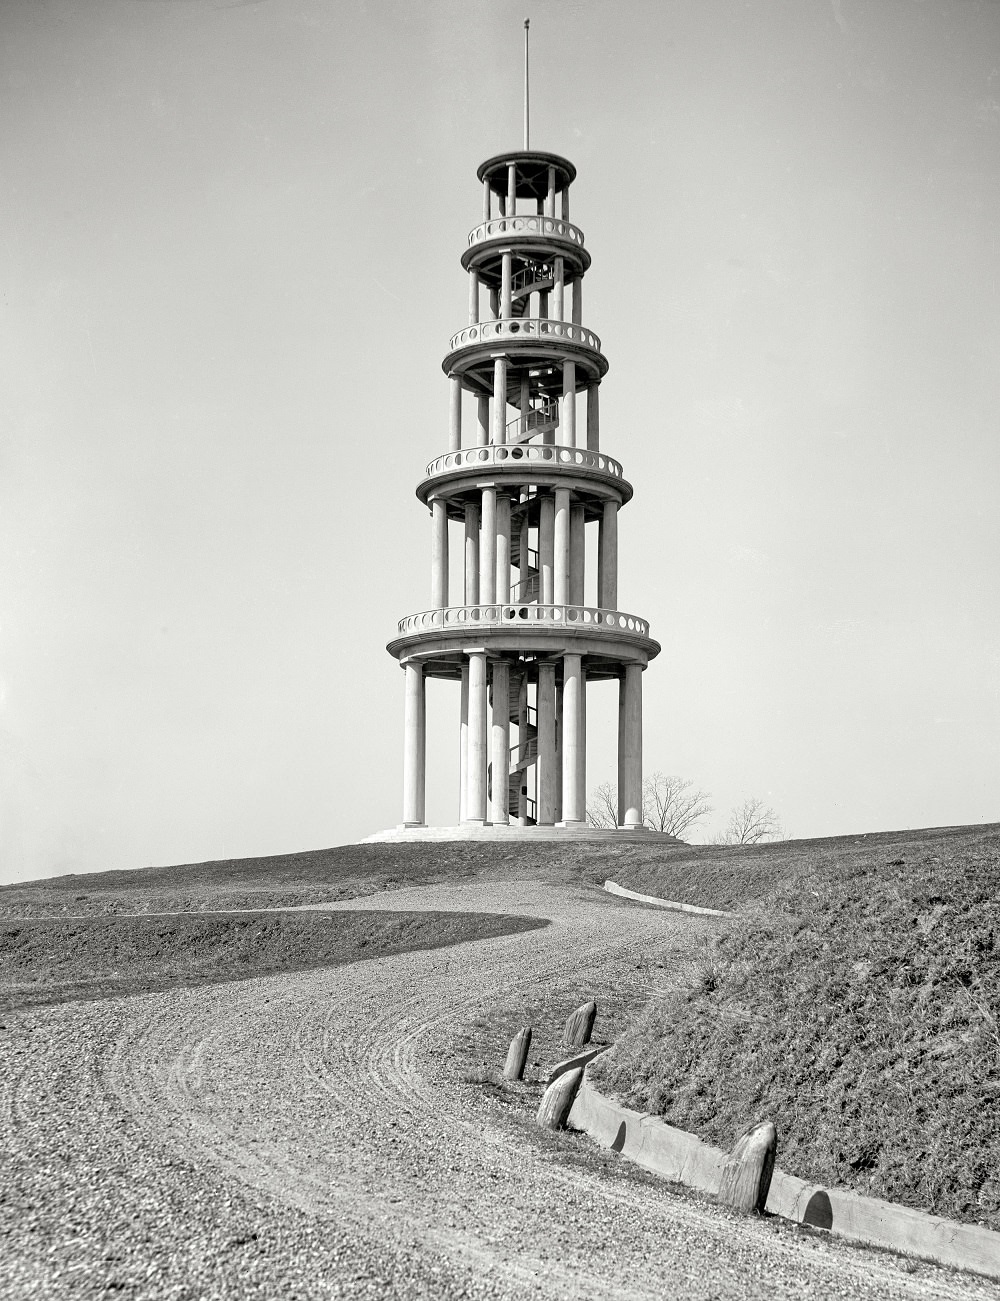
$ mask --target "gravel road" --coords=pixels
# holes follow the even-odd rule
[[[573,975],[640,981],[635,965],[655,945],[694,945],[714,922],[625,905],[591,888],[518,881],[398,890],[341,907],[503,911],[551,918],[548,928],[443,950],[410,953],[332,969],[8,1015],[1,1037],[0,1293],[5,1297],[307,1298],[342,1297],[1000,1298],[1000,1287],[761,1220],[742,1219],[674,1190],[608,1154],[605,1164],[572,1156],[588,1140],[527,1135],[486,1090],[464,1083],[455,1034],[476,1015]]]

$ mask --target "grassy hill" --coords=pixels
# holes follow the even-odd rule
[[[706,947],[682,991],[655,1001],[595,1070],[599,1084],[628,1102],[727,1149],[748,1122],[768,1117],[778,1126],[780,1166],[803,1176],[1000,1230],[1000,935],[1000,827],[990,826],[799,842],[747,850],[688,851],[689,871],[705,883],[685,896],[695,902],[741,910]],[[681,863],[638,865],[622,877],[645,893],[679,896]]]

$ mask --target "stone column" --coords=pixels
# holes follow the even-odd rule
[[[619,728],[620,726],[618,784],[620,793],[621,825],[627,828],[635,828],[642,825],[642,667],[638,664],[626,664],[620,687]]]
[[[580,775],[583,762],[580,751],[584,747],[582,694],[583,690],[582,663],[580,654],[567,653],[563,656],[562,731],[562,820],[567,826],[583,824],[586,816],[585,803],[580,800]]]
[[[582,274],[577,276],[572,285],[572,323],[578,325],[582,325]]]
[[[585,511],[583,505],[575,505],[571,507],[570,518],[569,579],[569,604],[581,606],[585,604]]]
[[[431,502],[432,517],[431,608],[438,609],[446,607],[449,602],[449,562],[448,539],[448,519],[446,502],[438,497]]]
[[[522,673],[519,680],[517,708],[517,753],[519,765],[524,761],[527,749],[528,733],[528,687],[526,674]],[[518,775],[518,788],[516,818],[518,825],[526,825],[528,812],[527,789],[527,769],[523,768]]]
[[[451,376],[450,381],[451,392],[449,430],[449,451],[455,451],[460,450],[462,442],[462,389],[461,380],[456,376]]]
[[[467,817],[469,759],[469,663],[464,660],[461,669],[460,724],[460,781],[459,804],[459,823],[466,821]]]
[[[469,324],[474,325],[479,323],[479,272],[473,269],[469,274]]]
[[[555,664],[542,662],[538,664],[537,706],[536,710],[538,755],[537,760],[537,800],[536,819],[539,825],[553,825],[556,817],[556,796],[558,781],[558,772],[556,764]]]
[[[528,433],[528,418],[530,411],[530,383],[527,375],[524,375],[521,381],[520,388],[520,399],[519,403],[521,419],[520,424],[520,433],[523,439]]]
[[[487,673],[485,648],[465,649],[469,667],[468,742],[468,762],[466,812],[466,821],[481,824],[486,821],[487,733]]]
[[[412,827],[425,825],[425,692],[422,663],[409,659],[405,666],[404,752],[403,777],[403,825]]]
[[[464,560],[464,604],[468,606],[479,605],[479,507],[474,503],[465,503]]]
[[[497,289],[491,288],[489,292],[489,302],[491,318],[493,320],[499,319],[500,311],[500,297]]]
[[[567,184],[562,192],[561,216],[564,221],[569,221],[570,217],[569,184]]]
[[[509,750],[510,695],[509,666],[506,661],[497,660],[492,665],[493,706],[492,711],[492,772],[491,789],[492,821],[494,825],[509,823]]]
[[[496,585],[495,598],[498,604],[509,604],[511,597],[510,593],[511,581],[511,503],[509,495],[501,492],[497,494],[496,519]]]
[[[561,441],[567,446],[576,446],[576,419],[575,362],[571,360],[564,360],[563,365],[563,388],[562,411],[563,436]]]
[[[577,784],[578,796],[578,806],[582,811],[581,817],[586,823],[587,783],[587,672],[585,665],[581,664],[580,689],[580,730],[581,742],[578,748]]]
[[[569,603],[570,522],[570,493],[568,489],[556,489],[555,494],[553,590],[553,605],[565,605]]]
[[[539,603],[546,606],[554,605],[554,536],[555,500],[552,494],[547,492],[540,498],[539,539],[539,568],[540,572]]]
[[[563,741],[563,691],[562,684],[558,684],[556,690],[555,723],[555,810],[554,814],[557,825],[562,819],[563,799],[562,769]]]
[[[497,491],[495,487],[483,487],[482,492],[481,521],[479,551],[480,566],[479,571],[479,604],[484,605],[494,604],[496,598],[496,559]]]
[[[598,565],[598,604],[601,609],[617,610],[618,532],[617,528],[619,503],[612,500],[604,502],[602,517],[599,524]]]
[[[490,398],[485,395],[479,395],[477,402],[477,446],[485,446],[489,444],[490,420]]]
[[[510,319],[512,315],[512,255],[510,251],[504,251],[501,256],[502,260],[501,305],[500,311],[501,319],[506,320]]]
[[[544,213],[546,217],[554,218],[555,214],[555,167],[549,166],[547,176],[547,191],[546,195]]]
[[[496,444],[504,444],[506,440],[506,414],[507,357],[501,356],[494,359],[493,414],[493,437],[492,441]]]
[[[507,213],[507,215],[512,216],[516,215],[516,164],[510,163],[508,167]]]
[[[483,202],[483,223],[489,222],[491,218],[491,200],[492,194],[489,180],[488,178],[483,181],[483,191],[484,195]]]
[[[552,318],[557,321],[563,321],[564,317],[564,258],[557,256],[553,261],[554,270],[553,285]]]
[[[519,601],[526,602],[531,598],[528,589],[530,578],[530,536],[527,510],[525,509],[519,528],[519,573],[518,577],[519,589]]]
[[[595,382],[588,386],[587,393],[587,430],[586,445],[588,450],[599,451],[599,384]]]

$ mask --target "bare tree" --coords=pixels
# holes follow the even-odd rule
[[[695,788],[692,781],[676,776],[656,772],[643,782],[643,825],[651,830],[679,838],[697,822],[711,812],[707,793]],[[587,809],[588,822],[594,827],[612,829],[618,826],[618,803],[617,788],[614,783],[605,782],[593,790]]]
[[[615,829],[618,824],[618,809],[617,788],[613,783],[605,782],[595,788],[587,805],[587,819],[592,827],[607,829]]]
[[[712,811],[708,793],[694,787],[693,781],[674,775],[666,775],[658,770],[643,782],[643,803],[644,825],[655,831],[680,838],[691,828]]]
[[[784,834],[779,817],[774,810],[755,797],[751,797],[733,809],[724,830],[712,838],[712,843],[723,845],[750,845],[783,839]]]

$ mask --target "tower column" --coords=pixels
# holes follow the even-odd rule
[[[479,600],[479,508],[475,503],[466,503],[465,508],[464,560],[464,604],[468,606],[478,605]]]
[[[479,395],[477,402],[477,446],[486,446],[489,442],[490,420],[489,397],[485,395]]]
[[[555,170],[554,166],[549,166],[547,172],[547,191],[544,203],[544,215],[551,218],[555,217]]]
[[[551,663],[539,663],[536,703],[537,741],[537,799],[536,820],[539,825],[553,825],[556,818],[556,795],[558,780],[558,772],[556,764],[555,665]]]
[[[508,493],[498,493],[496,509],[496,585],[495,598],[498,604],[509,604],[511,597],[511,501]]]
[[[478,271],[473,269],[469,273],[469,324],[472,325],[479,323],[479,275]]]
[[[422,663],[410,659],[405,665],[403,796],[403,826],[421,826],[425,822],[425,690]]]
[[[572,285],[572,323],[578,325],[582,325],[582,274],[577,276]]]
[[[565,605],[569,603],[570,524],[570,493],[568,489],[555,489],[554,526],[553,605]]]
[[[506,397],[507,375],[507,359],[504,355],[494,359],[493,414],[493,443],[502,444],[506,442]]]
[[[618,777],[620,813],[620,825],[629,828],[641,827],[643,818],[642,799],[642,665],[630,663],[626,665],[620,683],[619,736],[619,773]]]
[[[551,493],[546,493],[541,497],[538,535],[539,545],[539,603],[546,606],[554,604],[554,551],[555,499]]]
[[[569,604],[581,606],[585,604],[585,513],[583,505],[573,505],[570,512],[569,577]]]
[[[436,497],[432,502],[432,554],[431,577],[431,607],[437,609],[446,607],[449,602],[449,562],[448,539],[448,518],[446,501]]]
[[[495,660],[492,665],[492,684],[493,694],[492,717],[492,765],[491,788],[492,821],[494,825],[509,823],[509,755],[510,691],[509,664],[503,660]]]
[[[516,163],[509,163],[508,168],[507,213],[510,217],[516,215]]]
[[[575,362],[567,359],[563,364],[563,395],[562,406],[563,442],[566,446],[576,446],[576,417]]]
[[[587,393],[587,450],[598,451],[600,443],[599,434],[599,384],[595,382],[588,386]]]
[[[484,605],[492,604],[496,599],[496,538],[497,516],[497,492],[495,487],[489,486],[482,489],[481,522],[479,548],[479,604]]]
[[[598,604],[601,609],[617,610],[618,546],[618,514],[619,504],[615,501],[606,501],[603,506],[602,518],[599,523],[598,567]]]
[[[468,717],[468,758],[466,812],[466,821],[482,824],[486,819],[487,733],[487,677],[485,648],[467,649],[469,678]]]
[[[483,223],[488,222],[491,218],[491,203],[492,193],[489,179],[485,178],[483,184]]]
[[[462,439],[462,387],[460,378],[456,376],[450,376],[450,408],[449,431],[449,451],[455,451],[461,449]]]
[[[583,696],[584,689],[582,662],[580,654],[566,653],[563,657],[562,728],[562,821],[567,825],[576,825],[585,821],[585,801],[581,800],[581,774],[584,770],[585,759],[580,750],[585,748],[585,730]]]
[[[463,661],[461,669],[460,720],[460,778],[459,801],[459,823],[467,820],[469,757],[469,661]]]
[[[512,255],[510,251],[502,252],[501,308],[500,312],[502,320],[509,320],[512,315]]]
[[[554,260],[552,315],[555,320],[560,321],[564,320],[564,259],[558,255]]]

